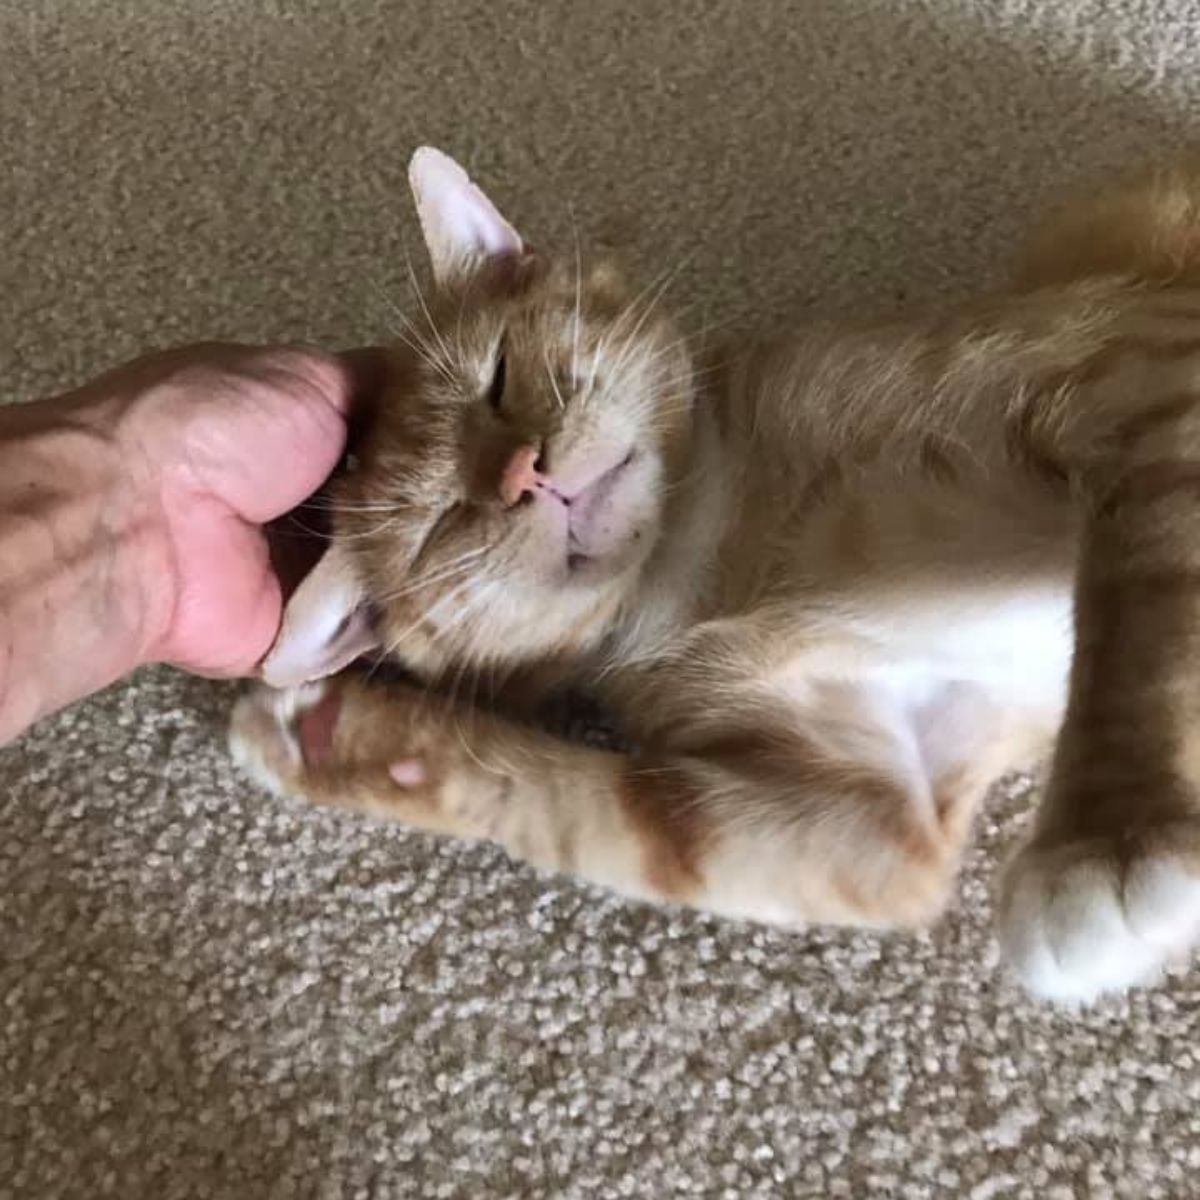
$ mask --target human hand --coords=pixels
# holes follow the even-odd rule
[[[340,359],[300,350],[213,345],[186,348],[137,360],[86,387],[116,412],[114,425],[128,468],[142,490],[146,527],[134,545],[140,564],[133,569],[144,590],[142,608],[148,615],[142,659],[166,661],[200,673],[223,676],[249,674],[270,647],[281,619],[282,593],[261,526],[305,501],[331,473],[345,448],[347,414],[357,382],[352,358]]]
[[[283,597],[263,525],[305,501],[332,471],[346,446],[347,418],[357,395],[378,389],[387,360],[369,349],[334,358],[303,350],[204,345],[155,354],[118,368],[71,393],[41,402],[0,406],[0,744],[64,705],[106,685],[144,662],[165,661],[207,675],[250,674],[270,648],[280,623]]]

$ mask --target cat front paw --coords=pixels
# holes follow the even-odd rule
[[[476,838],[494,836],[512,782],[505,768],[484,762],[476,734],[486,722],[408,686],[371,686],[344,675],[280,691],[258,684],[237,702],[232,716],[229,741],[233,759],[257,784],[279,795],[355,809],[378,818],[400,820],[432,831]]]
[[[1132,843],[1115,837],[1028,845],[1017,854],[1004,875],[999,916],[999,938],[1006,957],[1030,991],[1060,1003],[1085,1003],[1106,993],[1153,981],[1166,966],[1185,955],[1200,939],[1200,832],[1189,823]]]

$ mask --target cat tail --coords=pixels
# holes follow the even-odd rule
[[[1064,200],[1035,231],[1018,266],[1016,281],[1022,290],[1101,276],[1122,276],[1142,282],[1161,285],[1200,286],[1200,156],[1075,192]]]

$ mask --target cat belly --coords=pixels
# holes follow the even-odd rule
[[[925,603],[912,596],[874,604],[870,613],[846,611],[831,623],[827,609],[821,616],[822,639],[791,658],[773,677],[773,684],[802,719],[820,711],[829,683],[856,688],[873,711],[893,714],[902,725],[919,727],[921,738],[970,742],[985,735],[988,723],[1022,731],[1016,741],[1041,754],[1059,727],[1065,707],[1073,640],[1072,596],[1068,584],[1049,583],[1036,587],[975,589],[970,593]]]
[[[1064,709],[1073,642],[1072,596],[1069,587],[1048,584],[1039,588],[985,594],[892,617],[891,641],[902,664],[910,673],[974,683],[985,689],[997,705],[1042,713],[1057,724]]]

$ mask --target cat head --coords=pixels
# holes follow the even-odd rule
[[[633,290],[611,264],[573,254],[558,259],[533,251],[456,162],[426,147],[411,160],[410,179],[435,284],[390,352],[389,382],[377,399],[351,471],[332,488],[333,533],[330,548],[289,604],[281,634],[263,669],[268,682],[285,685],[332,672],[377,641],[384,651],[425,671],[460,663],[480,667],[578,651],[599,640],[632,596],[662,534],[665,498],[684,470],[693,399],[692,366],[686,344],[658,305],[655,290]]]

